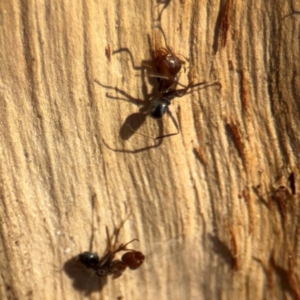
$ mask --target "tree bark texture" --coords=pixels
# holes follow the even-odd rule
[[[300,3],[295,0],[210,0],[174,0],[168,1],[104,0],[1,0],[0,5],[0,130],[0,195],[1,199],[0,212],[0,299],[150,299],[300,299],[300,205],[299,201],[300,125],[300,57],[299,53]],[[157,92],[157,80],[151,66],[151,56],[157,47],[166,47],[164,38],[156,25],[161,25],[168,45],[184,62],[179,81],[185,86],[191,73],[194,82],[219,82],[221,86],[213,85],[173,99],[169,109],[181,128],[178,135],[156,140],[150,138],[177,132],[172,119],[166,115],[159,122],[138,111],[145,109],[146,99]],[[73,259],[81,252],[91,250],[102,256],[106,248],[106,225],[111,233],[129,214],[118,240],[124,243],[137,238],[129,247],[143,252],[147,258],[137,271],[127,270],[116,280],[94,276]]]

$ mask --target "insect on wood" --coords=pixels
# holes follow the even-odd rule
[[[95,80],[96,83],[105,88],[112,89],[126,97],[129,102],[142,106],[139,111],[139,114],[146,116],[147,115],[154,119],[159,120],[167,113],[170,117],[177,131],[173,133],[160,135],[152,139],[157,140],[179,134],[179,126],[169,109],[169,107],[173,99],[181,97],[194,91],[193,88],[204,88],[215,85],[221,86],[218,81],[210,82],[203,81],[203,82],[194,83],[193,73],[189,70],[188,77],[188,84],[184,85],[179,82],[179,73],[184,62],[178,56],[169,46],[164,32],[160,26],[155,26],[160,31],[165,41],[165,47],[156,47],[153,51],[151,60],[143,62],[141,67],[135,67],[133,56],[131,52],[128,48],[121,48],[113,53],[124,51],[130,55],[132,63],[134,69],[139,70],[147,69],[154,72],[149,76],[157,79],[157,85],[153,87],[151,94],[144,94],[144,100],[133,98],[126,92],[116,87],[107,86]],[[125,124],[134,134],[141,125],[141,121],[133,127],[129,124]],[[108,98],[119,99],[116,97],[106,94]],[[139,133],[140,134],[147,137],[151,137],[147,135]],[[179,84],[181,88],[176,88]],[[146,118],[141,118],[143,122]]]
[[[136,239],[134,239],[125,244],[121,244],[117,247],[117,240],[120,227],[116,232],[115,237],[115,241],[112,246],[112,239],[109,235],[108,228],[106,227],[107,244],[107,248],[104,255],[100,257],[95,253],[88,251],[79,254],[78,259],[86,268],[90,269],[97,275],[101,277],[108,276],[112,275],[113,279],[120,277],[126,269],[127,267],[132,270],[138,269],[142,264],[145,258],[144,254],[142,252],[132,249],[128,249],[127,246],[134,241],[139,241]],[[122,255],[121,259],[115,259],[115,255],[119,252],[123,252],[127,252]]]

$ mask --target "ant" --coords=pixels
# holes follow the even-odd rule
[[[150,62],[153,67],[154,64],[155,74],[150,76],[157,78],[158,86],[157,91],[153,90],[151,93],[146,95],[145,100],[135,99],[125,92],[117,88],[101,84],[99,81],[95,80],[96,83],[105,88],[113,89],[131,100],[126,100],[143,106],[140,110],[139,113],[143,115],[148,115],[153,118],[158,120],[160,120],[167,112],[178,132],[164,135],[160,135],[153,140],[161,139],[179,134],[179,126],[169,109],[172,100],[177,97],[182,97],[191,92],[190,89],[200,86],[208,87],[214,85],[218,85],[221,89],[221,84],[217,81],[210,83],[205,81],[194,84],[193,81],[191,72],[189,72],[188,77],[189,84],[186,86],[179,83],[179,73],[182,67],[184,61],[180,60],[173,50],[168,46],[166,37],[164,32],[160,26],[154,26],[160,30],[165,41],[165,47],[161,47],[153,51],[152,58]],[[139,69],[144,70],[144,68],[151,68],[147,62],[143,62],[142,67],[135,67],[133,56],[128,48],[122,48],[114,52],[115,53],[125,51],[130,55],[134,69]],[[137,132],[129,124],[125,124],[132,132]],[[177,85],[180,85],[184,88],[176,89]],[[115,99],[116,98],[107,94],[107,97]],[[138,124],[137,129],[142,124]],[[143,121],[146,118],[142,118]]]
[[[117,239],[119,232],[120,228],[117,229],[115,235],[115,241],[113,245],[111,244],[111,240],[109,236],[108,228],[106,226],[107,243],[107,247],[106,252],[101,258],[95,253],[87,251],[79,254],[78,259],[85,267],[94,271],[98,276],[102,277],[112,275],[114,279],[120,277],[127,267],[132,270],[138,269],[142,264],[145,258],[143,253],[132,249],[128,249],[127,245],[138,239],[134,239],[129,242],[125,244],[121,244],[116,248]],[[121,251],[128,251],[122,255],[121,259],[114,259],[116,253]]]
[[[169,136],[175,135],[179,133],[179,127],[176,121],[168,108],[174,98],[178,97],[182,97],[187,93],[189,89],[202,85],[206,84],[206,81],[193,84],[192,76],[190,72],[188,76],[189,81],[188,85],[181,89],[176,89],[178,84],[182,86],[179,82],[179,73],[182,67],[184,61],[180,60],[173,50],[168,46],[167,39],[163,30],[160,26],[154,26],[161,31],[165,42],[166,48],[162,47],[154,50],[153,58],[155,63],[156,73],[153,77],[156,77],[159,84],[158,89],[160,96],[152,100],[150,104],[148,112],[149,116],[155,119],[161,119],[167,111],[172,120],[177,130],[176,133],[160,136],[155,139],[163,138]],[[207,86],[216,84],[221,85],[217,82],[212,83]]]

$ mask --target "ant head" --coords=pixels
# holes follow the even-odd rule
[[[164,76],[169,77],[174,77],[178,74],[181,69],[182,65],[182,62],[171,49],[160,48],[154,51],[154,58],[156,62],[156,65],[157,73]]]
[[[97,254],[95,253],[89,252],[88,251],[81,253],[78,257],[79,261],[88,268],[94,268],[99,262],[99,258]]]
[[[172,53],[166,58],[165,63],[166,67],[167,67],[170,74],[170,75],[175,76],[178,74],[181,69],[182,65],[182,61],[175,55]]]
[[[150,116],[155,119],[159,119],[163,117],[163,116],[167,111],[170,104],[170,102],[169,100],[164,98],[165,97],[159,97],[161,98],[157,98],[152,101],[149,108],[149,116]]]
[[[145,258],[144,254],[138,251],[132,251],[124,254],[123,254],[122,258],[122,262],[123,262],[130,268],[128,269],[134,270],[138,269],[142,264]]]

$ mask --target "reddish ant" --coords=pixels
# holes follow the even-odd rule
[[[153,76],[157,78],[159,84],[158,89],[161,96],[152,100],[149,107],[148,113],[152,118],[156,119],[160,119],[167,111],[170,116],[177,130],[176,133],[160,136],[155,139],[163,138],[169,136],[175,135],[179,133],[179,127],[176,121],[169,110],[168,107],[173,99],[177,97],[182,97],[187,93],[189,89],[202,85],[206,84],[206,82],[201,82],[193,84],[192,76],[190,72],[188,77],[189,81],[188,85],[181,89],[176,89],[177,84],[182,85],[178,82],[179,78],[178,75],[181,69],[183,61],[179,59],[175,53],[168,45],[167,40],[165,34],[163,30],[160,26],[156,26],[161,32],[163,36],[165,42],[166,48],[162,47],[154,50],[154,54],[153,57],[155,62],[156,70],[157,74]],[[212,83],[207,86],[216,84],[221,85],[217,82]]]
[[[101,258],[95,253],[87,251],[82,253],[78,256],[78,260],[89,269],[93,270],[95,274],[101,277],[112,275],[114,279],[120,277],[127,267],[132,270],[138,269],[142,264],[145,258],[143,253],[132,249],[128,249],[127,245],[138,239],[134,239],[129,242],[125,244],[120,244],[119,247],[116,247],[117,239],[119,232],[120,228],[117,229],[115,235],[115,241],[113,245],[111,244],[111,240],[109,236],[108,228],[106,226],[107,243],[107,247],[106,252]],[[122,255],[121,259],[114,259],[116,253],[121,251],[128,251]]]
[[[221,87],[220,83],[216,81],[208,84],[206,81],[193,84],[192,75],[190,71],[188,76],[189,82],[186,87],[178,82],[179,78],[178,75],[181,69],[183,61],[179,59],[172,49],[168,46],[166,37],[163,30],[160,26],[156,26],[161,32],[164,38],[166,46],[155,49],[150,63],[154,65],[155,73],[151,76],[156,78],[159,84],[157,91],[153,90],[150,94],[145,95],[145,101],[139,99],[135,99],[125,92],[115,87],[107,86],[100,83],[99,81],[95,80],[96,83],[103,87],[117,91],[129,99],[128,101],[143,106],[140,110],[140,114],[146,114],[155,119],[161,119],[165,113],[168,113],[178,132],[159,136],[153,139],[160,139],[179,134],[179,128],[178,124],[168,108],[174,98],[178,97],[182,97],[187,94],[190,93],[189,90],[195,87],[201,86],[208,87],[214,85]],[[144,62],[141,67],[135,67],[133,57],[129,49],[127,48],[122,48],[114,52],[115,53],[125,51],[130,55],[134,69],[140,69],[149,68],[149,62]],[[133,133],[141,126],[141,122],[133,129],[129,124],[125,124]],[[181,85],[184,88],[176,89],[177,85]],[[116,98],[107,94],[107,97],[115,99]],[[145,121],[143,117],[141,121]],[[127,137],[123,139],[128,139]]]

